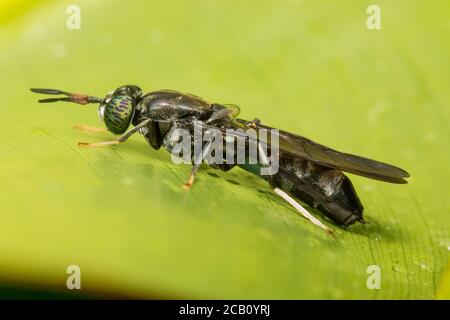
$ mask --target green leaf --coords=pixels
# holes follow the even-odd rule
[[[450,100],[448,64],[449,51],[448,2],[377,1],[382,11],[382,30],[372,32],[366,28],[368,2],[265,1],[94,1],[80,0],[81,30],[66,29],[67,2],[48,1],[24,10],[11,10],[6,18],[0,15],[0,85],[2,89],[0,97],[0,282],[6,287],[30,287],[66,292],[67,265],[80,265],[82,294],[92,296],[207,298],[433,299],[450,255],[450,178],[448,138],[450,134]],[[270,191],[266,183],[237,168],[226,173],[203,168],[192,190],[185,192],[181,187],[191,168],[172,164],[168,152],[152,150],[139,135],[123,145],[85,150],[77,146],[78,141],[98,142],[113,138],[108,134],[73,131],[73,124],[99,125],[96,107],[59,103],[40,105],[35,101],[41,97],[28,91],[32,87],[47,87],[101,96],[123,84],[137,84],[146,91],[167,88],[193,93],[213,102],[239,104],[244,119],[260,118],[263,123],[300,134],[334,148],[398,165],[413,174],[408,185],[393,185],[351,176],[365,209],[368,225],[356,225],[345,230],[334,225],[317,211],[312,212],[337,232],[336,241],[308,222]],[[380,266],[381,290],[367,289],[368,266]],[[3,1],[2,6],[14,6],[15,1]]]
[[[438,288],[437,298],[440,299],[445,300],[449,300],[450,298],[450,268],[447,267],[447,270]]]

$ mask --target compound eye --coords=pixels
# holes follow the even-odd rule
[[[106,104],[104,111],[104,120],[108,130],[115,134],[120,134],[124,133],[130,124],[134,114],[135,99],[127,95],[118,95],[112,97]]]
[[[136,99],[142,95],[142,91],[138,86],[132,85],[126,85],[116,89],[113,94],[114,96],[125,95],[130,96]]]
[[[105,104],[101,104],[99,107],[98,112],[99,117],[103,122],[104,118],[104,115],[106,106]]]

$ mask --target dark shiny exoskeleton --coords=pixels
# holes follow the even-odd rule
[[[275,184],[299,199],[311,206],[317,208],[327,216],[336,222],[345,226],[352,224],[356,221],[363,222],[363,207],[349,178],[340,171],[330,168],[315,164],[313,162],[288,156],[281,158],[280,169],[274,178]]]
[[[337,223],[347,226],[357,221],[362,221],[363,213],[363,207],[349,178],[340,171],[319,165],[307,160],[285,154],[280,160],[280,170],[271,180],[272,187],[278,187],[311,206],[315,207]],[[173,91],[164,90],[149,93],[143,96],[137,104],[135,116],[132,122],[135,126],[150,116],[159,120],[166,120],[170,122],[152,121],[144,135],[149,144],[156,149],[160,148],[170,129],[173,125],[172,120],[188,117],[194,117],[199,120],[206,121],[211,114],[212,105],[198,97]],[[227,118],[219,124],[233,128],[231,121]],[[226,170],[230,169],[229,165],[216,165],[219,169]],[[248,166],[244,165],[242,168],[252,170]],[[171,151],[169,146],[167,151]]]
[[[374,179],[394,183],[406,183],[407,172],[399,168],[383,163],[354,155],[339,152],[302,137],[280,130],[279,137],[279,170],[274,176],[263,176],[270,184],[273,189],[278,188],[307,204],[316,208],[338,224],[347,226],[357,221],[363,222],[363,207],[350,180],[342,171],[349,172]],[[223,131],[229,128],[241,128],[249,125],[258,130],[271,128],[261,124],[257,121],[248,121],[236,118],[238,111],[236,106],[208,102],[196,96],[169,90],[156,91],[144,94],[138,86],[122,86],[103,99],[89,96],[48,89],[31,89],[35,92],[51,94],[66,94],[68,98],[45,99],[40,102],[69,101],[82,104],[91,103],[100,103],[99,112],[103,118],[109,131],[118,134],[123,134],[131,123],[135,127],[116,141],[123,142],[133,133],[140,132],[152,148],[158,149],[162,146],[170,152],[178,138],[175,134],[177,128],[187,129],[192,133],[195,121],[201,121],[213,127]],[[238,164],[247,171],[258,174],[259,164]],[[212,166],[225,171],[229,170],[236,165],[224,163]],[[196,171],[193,170],[192,181]]]

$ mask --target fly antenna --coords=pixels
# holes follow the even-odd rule
[[[49,103],[53,102],[62,101],[71,102],[79,104],[84,105],[91,103],[100,103],[104,100],[100,98],[78,93],[71,93],[55,89],[30,88],[30,90],[35,93],[54,95],[65,95],[66,97],[49,98],[37,100],[41,103]]]

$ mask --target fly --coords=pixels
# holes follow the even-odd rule
[[[356,222],[365,223],[363,216],[363,207],[350,180],[343,172],[347,172],[369,178],[391,183],[403,184],[408,182],[404,179],[410,176],[408,172],[395,166],[359,156],[337,151],[303,137],[277,129],[277,154],[279,158],[279,168],[276,174],[261,177],[266,179],[274,192],[290,204],[303,216],[333,236],[333,231],[307,211],[297,200],[316,208],[338,225],[348,226]],[[138,132],[142,134],[150,146],[156,150],[162,147],[172,152],[176,128],[181,128],[192,132],[196,123],[203,122],[207,128],[213,128],[225,134],[230,129],[253,128],[257,133],[274,128],[264,125],[257,119],[250,121],[237,118],[240,108],[234,105],[210,103],[199,97],[170,90],[161,90],[144,94],[139,87],[132,85],[125,85],[108,94],[103,98],[51,89],[30,89],[36,93],[65,96],[38,100],[42,103],[62,101],[84,104],[96,103],[100,104],[98,112],[106,125],[106,129],[78,126],[78,129],[90,131],[107,131],[120,136],[115,140],[96,143],[79,142],[80,147],[97,147],[124,143],[129,137]],[[253,173],[266,164],[260,162],[256,163],[233,164],[226,163],[210,165],[214,168],[227,171],[236,166]],[[194,151],[191,174],[183,187],[187,189],[191,188],[203,160],[204,152],[198,153]],[[207,149],[211,141],[206,141],[201,150]],[[271,141],[265,143],[271,146]]]

